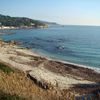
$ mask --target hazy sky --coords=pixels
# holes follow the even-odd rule
[[[100,25],[100,0],[0,0],[0,13],[2,14],[14,16],[22,16],[29,17],[34,19],[50,21],[53,22],[51,21],[57,22],[61,24],[65,24],[78,25]]]

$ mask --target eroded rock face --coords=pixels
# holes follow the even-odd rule
[[[49,89],[50,87],[50,85],[46,82],[40,81],[34,77],[32,77],[28,72],[27,77],[29,78],[36,84],[42,88],[45,89]]]

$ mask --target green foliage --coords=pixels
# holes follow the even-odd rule
[[[1,63],[0,64],[0,70],[1,70],[6,73],[14,72],[11,68]]]
[[[12,17],[8,16],[0,15],[0,25],[7,26],[21,27],[22,26],[32,26],[33,23],[35,27],[43,25],[43,26],[46,25],[42,22],[28,18],[22,17]]]
[[[5,93],[1,91],[0,92],[0,100],[25,100],[25,99],[20,97],[16,95],[12,95]]]

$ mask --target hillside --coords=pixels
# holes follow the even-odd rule
[[[7,26],[20,27],[25,27],[23,26],[31,27],[32,26],[33,27],[46,26],[46,24],[42,22],[28,18],[24,17],[14,17],[2,15],[0,13],[0,26]]]

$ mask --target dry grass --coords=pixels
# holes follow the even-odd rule
[[[31,81],[31,80],[27,78],[26,74],[17,70],[18,71],[10,72],[9,74],[4,72],[1,70],[0,71],[0,90],[4,92],[5,93],[12,95],[16,95],[20,97],[26,98],[26,100],[67,100],[65,99],[70,97],[70,98],[70,100],[74,100],[75,99],[71,99],[72,98],[74,98],[70,96],[72,95],[69,95],[69,92],[62,92],[62,93],[54,89],[50,90],[45,90],[39,87]]]

